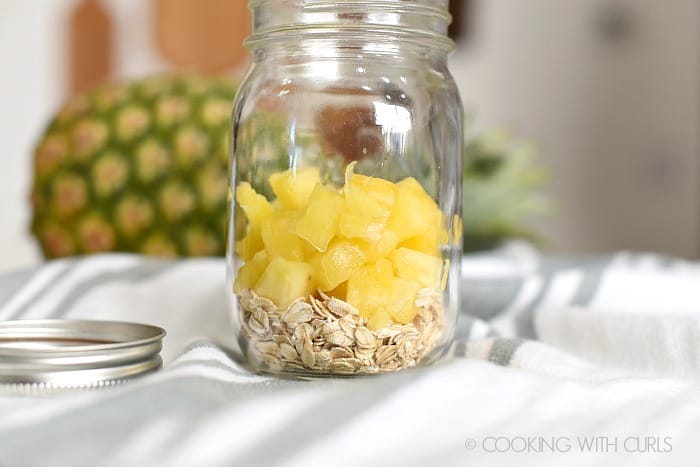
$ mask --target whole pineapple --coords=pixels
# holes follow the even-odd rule
[[[151,78],[132,83],[103,85],[71,100],[50,123],[35,151],[32,197],[33,215],[31,227],[47,258],[107,251],[125,251],[164,256],[198,256],[223,254],[225,246],[228,147],[230,113],[236,88],[233,82],[224,78],[207,78],[190,76]]]

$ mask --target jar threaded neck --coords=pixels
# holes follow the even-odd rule
[[[295,35],[301,35],[308,31],[318,32],[333,30],[364,32],[384,34],[388,37],[393,34],[412,37],[429,42],[435,47],[449,51],[454,48],[454,43],[447,35],[447,30],[452,18],[448,11],[448,0],[351,0],[341,1],[319,0],[249,0],[253,18],[253,33],[246,41],[246,46],[253,49],[261,42],[278,37],[289,39]]]

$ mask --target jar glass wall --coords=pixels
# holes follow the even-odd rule
[[[254,31],[247,43],[253,54],[253,63],[237,94],[232,132],[231,203],[227,262],[230,310],[241,349],[255,371],[303,376],[350,375],[383,372],[429,363],[439,357],[451,342],[458,310],[461,246],[461,180],[462,114],[460,97],[445,62],[453,43],[444,35],[449,21],[447,1],[389,0],[333,2],[324,0],[288,1],[252,0]]]

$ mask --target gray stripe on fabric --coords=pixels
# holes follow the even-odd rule
[[[464,311],[470,315],[474,316],[486,321],[491,320],[506,310],[509,305],[514,301],[523,284],[523,280],[517,279],[491,279],[485,280],[467,279],[462,281],[461,300],[461,306]]]
[[[31,298],[15,310],[16,311],[6,318],[8,319],[16,319],[21,318],[24,313],[35,303],[53,288],[60,284],[63,281],[74,271],[81,262],[76,260],[64,260],[67,264],[61,271],[54,275],[53,280],[46,284],[39,290],[33,294]]]
[[[0,275],[0,307],[6,303],[28,282],[30,278],[36,274],[36,270],[30,269]]]
[[[455,339],[467,340],[470,338],[472,329],[474,327],[476,320],[475,318],[468,316],[464,314],[460,314],[457,320],[455,334]]]
[[[508,366],[517,350],[525,341],[524,339],[497,338],[495,339],[488,356],[488,361],[495,364],[503,366]]]
[[[137,282],[155,277],[171,269],[171,268],[179,262],[153,260],[147,260],[149,261],[120,271],[112,271],[101,273],[83,281],[74,286],[72,290],[66,294],[62,301],[58,303],[47,317],[53,319],[62,317],[66,315],[77,301],[96,287],[112,282]]]
[[[671,269],[683,261],[678,258],[666,255],[659,255],[659,268],[664,269]]]
[[[454,340],[452,347],[452,355],[457,358],[461,358],[466,357],[468,348],[468,340]]]
[[[380,406],[398,390],[409,387],[411,383],[423,376],[421,369],[414,369],[391,375],[376,376],[364,381],[350,381],[344,386],[345,390],[326,398],[307,409],[305,413],[271,431],[261,440],[252,445],[240,456],[230,461],[228,465],[244,466],[255,465],[276,465],[288,458],[288,454],[299,449],[300,445],[311,440],[315,442],[322,442],[324,438],[332,434],[340,427],[344,427],[354,419],[372,411],[375,406]]]
[[[602,260],[594,264],[587,265],[584,269],[584,277],[572,301],[572,304],[578,306],[589,306],[598,290],[604,274],[610,264],[610,259],[606,260]]]

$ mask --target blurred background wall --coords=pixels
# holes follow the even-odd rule
[[[700,98],[700,2],[693,0],[580,0],[563,2],[556,0],[483,0],[475,3],[471,35],[451,59],[466,105],[477,113],[477,125],[488,127],[502,121],[511,124],[522,134],[540,142],[543,156],[554,175],[549,192],[559,206],[559,213],[541,227],[558,251],[593,252],[621,249],[652,250],[695,258],[700,254],[700,147],[698,142]]]
[[[693,258],[700,256],[700,5],[697,0],[577,0],[569,3],[558,0],[474,0],[464,3],[461,34],[450,65],[477,130],[506,124],[520,136],[536,140],[554,177],[547,193],[558,205],[557,214],[537,226],[549,243],[549,251],[579,253],[628,249],[651,250]],[[80,88],[75,72],[75,54],[71,55],[75,15],[106,15],[112,32],[105,45],[111,52],[109,59],[94,66],[108,68],[111,78],[124,79],[177,68],[187,68],[190,54],[206,55],[206,49],[189,50],[177,37],[198,37],[203,33],[194,27],[184,31],[173,16],[162,23],[168,5],[227,3],[231,12],[243,7],[243,0],[92,0],[0,0],[0,140],[3,144],[0,160],[0,271],[32,264],[41,259],[28,233],[28,196],[33,145],[47,121],[73,89]],[[210,40],[220,44],[239,43],[235,38],[246,31],[248,18],[232,13]],[[221,46],[222,63],[208,57],[209,69],[225,68],[239,74],[246,64],[237,47]],[[189,16],[202,10],[198,7],[183,12]]]

